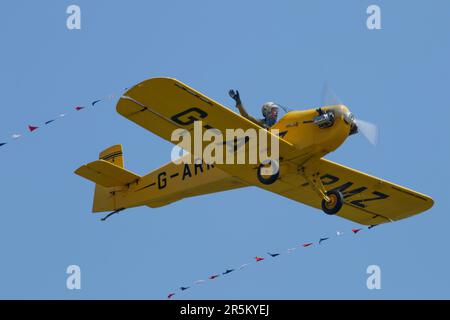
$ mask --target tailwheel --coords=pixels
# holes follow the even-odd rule
[[[339,211],[342,207],[344,200],[343,196],[341,192],[337,190],[331,190],[326,193],[327,197],[328,197],[329,201],[326,201],[324,198],[322,201],[322,208],[325,213],[329,215],[333,215],[339,212]]]

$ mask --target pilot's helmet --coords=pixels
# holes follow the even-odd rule
[[[263,104],[262,108],[262,112],[263,116],[267,119],[272,119],[276,120],[278,115],[278,108],[279,108],[277,104],[273,102],[267,102]]]

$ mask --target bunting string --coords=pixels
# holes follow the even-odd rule
[[[75,112],[80,112],[89,108],[93,108],[98,104],[102,102],[109,101],[113,100],[117,95],[116,93],[112,93],[107,96],[101,99],[97,99],[93,101],[88,104],[74,106],[71,110],[64,113],[60,113],[59,115],[49,119],[41,124],[33,123],[29,123],[26,128],[26,131],[23,132],[19,131],[12,133],[9,138],[0,138],[0,147],[2,147],[24,137],[25,133],[33,133],[45,127],[49,127],[53,123],[62,119],[70,115]],[[125,91],[129,89],[127,88],[122,90]]]
[[[225,277],[234,272],[240,271],[246,268],[252,264],[259,264],[263,263],[267,259],[274,259],[278,258],[281,254],[292,254],[296,249],[306,248],[317,245],[317,246],[321,246],[325,245],[325,242],[341,237],[347,233],[340,231],[336,231],[335,236],[330,236],[320,237],[317,242],[311,242],[301,243],[294,247],[289,248],[283,251],[275,252],[267,252],[267,255],[265,256],[260,255],[254,256],[253,260],[246,263],[242,264],[238,267],[234,268],[227,268],[223,271],[219,273],[215,273],[210,275],[205,279],[200,279],[193,282],[192,285],[184,285],[179,287],[178,289],[171,292],[167,295],[167,299],[173,299],[175,295],[190,289],[193,286],[197,286],[203,284],[208,281],[212,281],[220,277]],[[362,228],[352,228],[350,234],[356,235],[364,229]],[[377,225],[372,225],[366,228],[369,230]]]

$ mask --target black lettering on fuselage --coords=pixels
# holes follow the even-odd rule
[[[166,188],[168,184],[167,179],[167,173],[165,171],[158,173],[157,179],[158,189],[162,189]],[[183,168],[182,179],[183,181],[187,178],[191,178],[193,176],[192,171],[192,169],[189,164],[184,164]],[[196,163],[193,168],[194,172],[195,175],[204,173],[204,168],[202,163]],[[170,179],[174,179],[180,175],[180,173],[176,172],[176,173],[169,175]],[[214,165],[207,164],[206,166],[206,170],[210,170],[210,169],[214,168]],[[150,186],[154,185],[157,183],[153,183],[143,188],[146,188]]]
[[[158,176],[158,188],[161,189],[165,188],[167,185],[166,172],[162,171],[164,172],[159,173]]]
[[[203,164],[199,163],[201,164],[194,164],[194,172],[196,176],[197,174],[197,169],[201,170],[199,171],[203,173]]]
[[[192,175],[188,164],[185,164],[184,166],[182,180],[185,180],[186,176],[192,177]]]

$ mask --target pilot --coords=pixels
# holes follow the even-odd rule
[[[277,122],[278,112],[279,107],[276,103],[272,102],[268,102],[263,104],[262,109],[262,113],[264,118],[259,120],[249,115],[243,106],[240,98],[239,91],[230,90],[229,93],[230,97],[234,99],[236,103],[236,107],[237,107],[241,115],[254,123],[267,129],[273,126]]]

